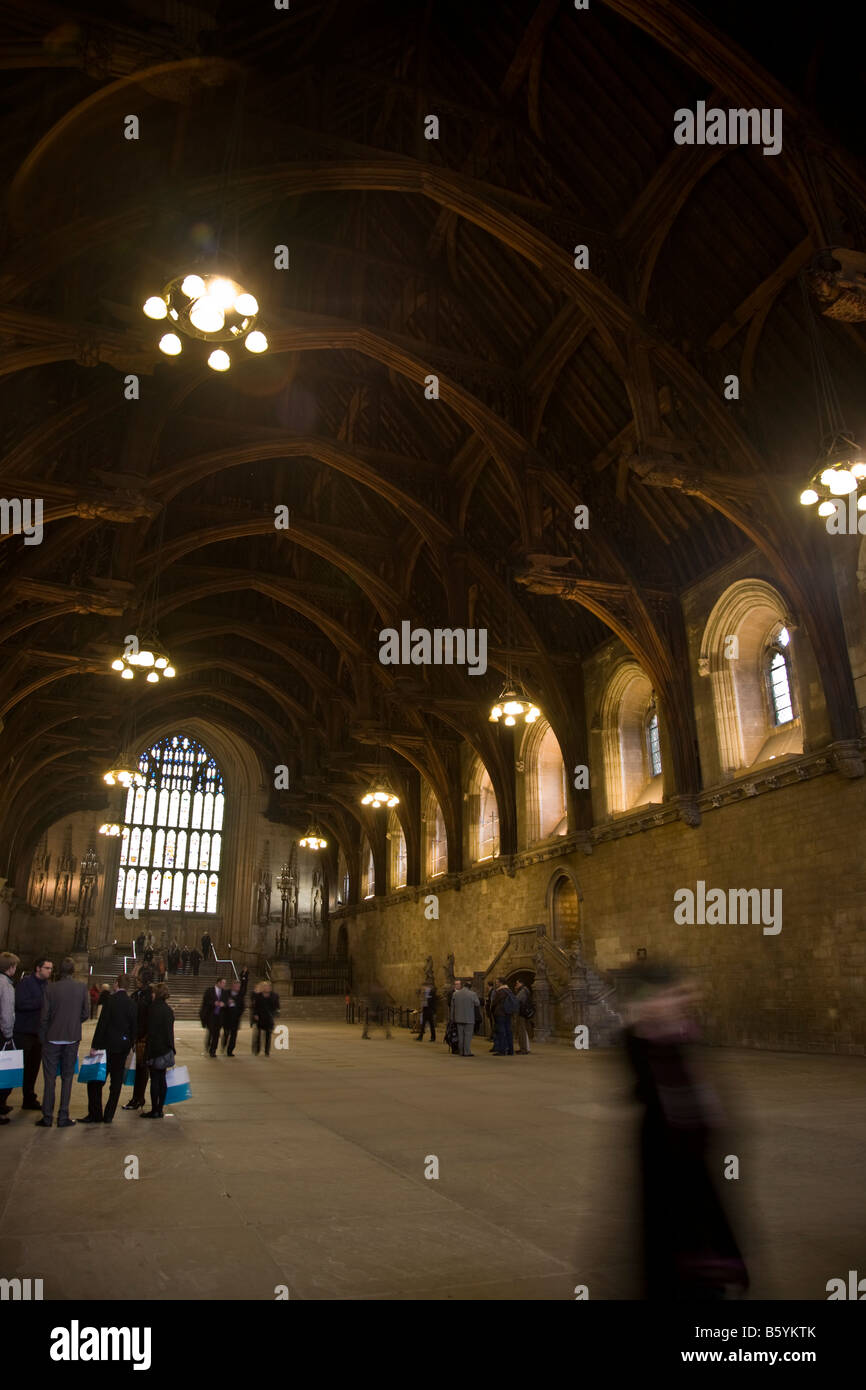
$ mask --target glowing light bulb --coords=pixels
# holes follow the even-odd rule
[[[268,340],[263,332],[256,330],[247,335],[244,340],[244,344],[248,351],[257,354],[267,351],[268,346]]]
[[[514,717],[511,715],[507,715],[504,721],[506,726],[514,726],[516,722]]]
[[[153,667],[155,660],[154,654],[148,647],[140,650],[136,659],[136,664],[145,667]]]
[[[223,311],[219,304],[211,297],[203,296],[196,301],[191,310],[189,316],[191,324],[201,332],[206,333],[219,332],[224,328],[225,320]]]
[[[149,683],[159,683],[159,677],[158,673],[154,669],[148,673],[146,678]]]
[[[506,715],[511,716],[523,713],[523,703],[517,700],[510,700],[505,703],[503,708]],[[512,718],[512,723],[514,722]]]
[[[857,506],[858,510],[862,511],[866,511],[866,494],[863,494],[858,500]]]
[[[223,372],[229,369],[231,365],[231,360],[228,353],[221,349],[217,349],[210,354],[207,360],[209,367],[215,371]]]
[[[191,299],[197,299],[205,293],[205,285],[203,279],[199,276],[195,274],[185,276],[181,286],[182,292]]]
[[[866,477],[866,463],[858,461],[851,465],[851,472],[856,479],[860,480]]]
[[[826,487],[830,487],[831,480],[835,473],[835,469],[831,468],[826,468],[822,471],[820,481]]]
[[[802,505],[811,505],[818,501],[818,494],[813,488],[808,488],[802,492],[799,499]]]
[[[207,287],[208,294],[221,309],[227,309],[234,303],[236,296],[236,287],[230,280],[223,278],[217,278],[210,281]]]
[[[157,669],[161,669],[165,668],[168,664],[168,660],[165,656],[161,656],[156,658],[155,663],[154,663]]]
[[[145,315],[154,320],[159,320],[166,317],[168,310],[166,303],[161,297],[155,296],[151,296],[145,302],[143,306],[143,311]]]
[[[165,334],[160,340],[159,345],[160,350],[165,354],[170,356],[179,355],[182,350],[182,344],[178,336],[173,333]]]
[[[252,294],[247,293],[243,293],[237,297],[234,303],[234,307],[237,312],[245,317],[249,317],[258,313],[258,302]]]
[[[116,658],[111,664],[111,669],[117,671],[122,671],[124,668],[124,663],[120,658]]]
[[[129,680],[134,679],[134,673],[131,669],[127,668],[122,671],[122,679]]]
[[[164,669],[163,675],[167,678],[174,678],[176,674],[175,668],[169,665]]]
[[[825,517],[833,515],[836,509],[834,503],[828,500],[821,503],[818,509],[818,514]]]
[[[852,472],[846,469],[839,469],[835,471],[834,476],[829,484],[831,493],[835,495],[845,495],[856,488],[857,482]]]
[[[489,718],[489,722],[497,722],[501,719],[503,712],[502,708],[498,705],[491,710]]]

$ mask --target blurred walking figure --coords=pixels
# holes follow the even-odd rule
[[[226,1004],[222,1020],[222,1033],[221,1050],[225,1052],[228,1057],[234,1056],[234,1052],[245,1003],[244,995],[239,981],[233,981],[226,995]]]
[[[192,968],[192,973],[194,977],[198,976],[202,958],[198,949],[194,947],[189,953],[188,961]]]
[[[425,985],[422,990],[421,1025],[417,1041],[423,1041],[425,1029],[429,1024],[430,1034],[430,1041],[435,1043],[436,1039],[435,1016],[438,999],[437,993],[434,985]]]
[[[188,972],[190,961],[190,951],[187,945],[184,945],[180,953],[180,957],[182,969],[182,972],[185,976]]]
[[[390,1022],[387,1012],[387,999],[384,989],[375,983],[368,991],[368,1001],[366,1007],[364,1029],[362,1033],[362,1039],[370,1039],[370,1027],[383,1026],[386,1039],[391,1037]]]
[[[175,1064],[174,1014],[167,1002],[170,996],[167,985],[159,984],[154,991],[154,999],[148,1014],[148,1028],[145,1050],[150,1079],[151,1111],[141,1111],[140,1118],[163,1118],[163,1109],[167,1088],[166,1071]]]
[[[87,1082],[88,1114],[79,1123],[112,1123],[122,1089],[126,1059],[136,1040],[138,1012],[136,1004],[128,993],[129,979],[126,974],[117,976],[115,992],[106,994],[92,1040],[89,1056],[93,1057],[96,1052],[106,1050],[107,1075],[110,1082],[109,1098],[104,1108],[102,1098],[104,1081]]]
[[[497,977],[497,986],[492,1001],[492,1009],[495,1028],[493,1046],[490,1050],[495,1055],[514,1055],[512,1027],[512,1017],[519,1011],[517,999],[503,977]]]
[[[132,1098],[122,1109],[126,1110],[139,1110],[143,1108],[148,1077],[145,1058],[149,1011],[154,999],[153,991],[149,985],[145,984],[135,991],[131,997],[137,1009],[137,1021],[135,1051],[135,1079]]]
[[[205,932],[201,938],[201,952],[203,960],[208,960],[212,945],[212,939],[209,933]]]
[[[695,986],[670,968],[659,966],[643,969],[643,988],[631,1009],[631,1021],[624,1034],[626,1054],[636,1076],[636,1096],[645,1108],[639,1141],[642,1171],[645,1298],[656,1300],[723,1300],[728,1290],[744,1291],[750,1285],[747,1271],[709,1173],[707,1157],[708,1143],[721,1118],[718,1103],[708,1084],[697,1081],[686,1056],[687,1046],[699,1037],[692,1013],[699,994]]]
[[[264,1056],[270,1055],[271,1037],[275,1023],[275,1018],[280,1008],[279,996],[274,992],[270,981],[266,980],[261,982],[255,987],[251,1001],[251,1019],[253,1030],[252,1051],[255,1056],[259,1054],[262,1035],[264,1035]]]
[[[208,1033],[207,1054],[212,1057],[216,1056],[226,1006],[227,984],[225,977],[220,977],[215,984],[204,991],[200,1013],[200,1021]]]

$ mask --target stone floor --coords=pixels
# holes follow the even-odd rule
[[[346,1024],[290,1023],[289,1049],[253,1058],[246,1030],[235,1058],[204,1059],[198,1025],[177,1025],[179,1059],[190,1066],[194,1096],[159,1124],[119,1110],[113,1126],[39,1131],[33,1113],[17,1111],[0,1131],[0,1277],[43,1277],[45,1299],[274,1299],[276,1286],[286,1285],[293,1300],[572,1300],[576,1284],[585,1284],[591,1299],[624,1299],[636,1296],[635,1110],[618,1053],[582,1053],[560,1043],[514,1059],[492,1057],[480,1039],[472,1063],[404,1033],[364,1040]],[[865,1060],[725,1050],[706,1054],[705,1065],[733,1121],[722,1149],[740,1157],[740,1181],[721,1184],[752,1273],[752,1297],[826,1299],[826,1280],[866,1266],[866,1205],[863,1200]],[[86,1113],[85,1090],[75,1082],[72,1116]],[[123,1177],[129,1154],[139,1157],[140,1179]],[[439,1179],[424,1178],[429,1155],[438,1158]]]

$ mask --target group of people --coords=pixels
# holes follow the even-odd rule
[[[198,975],[203,960],[208,959],[213,946],[209,933],[204,933],[201,939],[201,951],[196,945],[180,944],[174,939],[167,946],[155,944],[152,932],[140,932],[135,942],[135,952],[140,972],[147,969],[162,982],[168,974]]]
[[[16,986],[12,982],[20,964],[19,956],[4,951],[0,957],[0,1050],[21,1050],[24,1064],[22,1110],[42,1110],[37,1127],[50,1128],[54,1122],[56,1079],[61,1078],[57,1128],[71,1127],[77,1122],[68,1115],[83,1025],[91,1016],[92,986],[75,979],[75,962],[67,956],[60,964],[57,981],[52,982],[53,962],[45,957],[36,961],[32,973],[23,975]],[[162,1119],[166,1088],[166,1071],[174,1065],[174,1014],[168,1004],[168,986],[145,984],[134,990],[131,976],[120,974],[112,990],[104,988],[99,995],[100,1012],[87,1059],[102,1051],[106,1052],[106,1079],[88,1082],[88,1112],[80,1123],[113,1123],[127,1066],[135,1055],[135,1081],[132,1100],[123,1109],[142,1111],[143,1118]],[[10,1089],[0,1090],[0,1123],[8,1125]],[[145,1090],[150,1078],[151,1110],[143,1111]],[[43,1085],[42,1101],[35,1094],[41,1062]],[[103,1108],[104,1081],[109,1080],[109,1097]]]
[[[471,1046],[473,1036],[484,1032],[484,1012],[487,1016],[492,1043],[489,1050],[494,1056],[515,1055],[515,1032],[517,1044],[517,1055],[528,1055],[531,1051],[531,1021],[534,1015],[531,991],[527,983],[519,979],[515,981],[513,990],[503,977],[498,977],[490,986],[483,1006],[470,980],[455,977],[453,990],[447,991],[448,1025],[445,1039],[455,1055],[474,1056]],[[419,1032],[416,1040],[420,1043],[429,1027],[431,1043],[436,1041],[436,1017],[438,998],[435,986],[427,984],[422,989]]]
[[[238,978],[229,985],[225,977],[221,977],[211,986],[204,991],[199,1017],[203,1028],[207,1031],[206,1051],[208,1056],[216,1057],[218,1047],[228,1057],[234,1057],[238,1033],[246,1005],[249,972],[244,968]],[[272,1036],[280,1006],[279,997],[267,979],[255,986],[250,1002],[250,1020],[253,1031],[252,1050],[254,1055],[258,1055],[263,1045],[265,1056],[269,1056]]]

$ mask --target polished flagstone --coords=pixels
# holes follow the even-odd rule
[[[154,1123],[119,1109],[112,1125],[45,1131],[34,1128],[35,1113],[17,1110],[0,1132],[0,1277],[43,1278],[45,1299],[271,1299],[284,1284],[293,1300],[572,1300],[576,1285],[587,1285],[590,1299],[628,1299],[638,1294],[636,1122],[629,1078],[616,1051],[584,1053],[562,1044],[536,1048],[530,1057],[498,1058],[477,1038],[475,1059],[452,1058],[441,1042],[417,1044],[405,1030],[363,1041],[357,1026],[289,1020],[289,1049],[254,1058],[246,1028],[234,1059],[202,1057],[202,1030],[193,1023],[177,1024],[178,1060],[190,1068],[194,1096]],[[720,1184],[749,1265],[753,1297],[824,1299],[826,1282],[862,1265],[866,1219],[862,1200],[864,1059],[747,1051],[714,1051],[702,1057],[730,1118],[718,1160],[735,1153],[741,1177]],[[86,1088],[75,1082],[71,1115],[86,1114]],[[126,1178],[131,1156],[138,1159],[139,1178]],[[439,1177],[424,1177],[436,1158]]]

